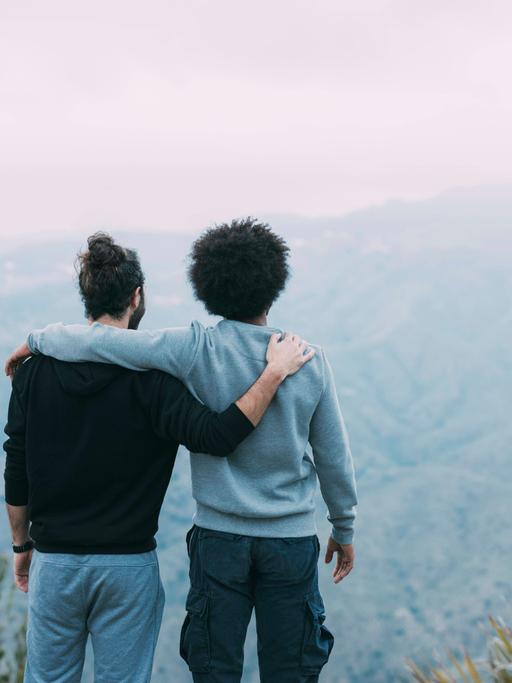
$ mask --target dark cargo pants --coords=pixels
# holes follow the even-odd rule
[[[261,683],[316,683],[322,668],[327,661],[333,645],[333,636],[324,626],[324,606],[319,592],[317,566],[320,545],[316,536],[297,538],[258,538],[213,531],[195,527],[187,535],[191,586],[187,601],[187,614],[182,629],[180,651],[193,674],[194,683],[239,683],[242,675],[244,642],[253,607],[255,611],[258,641],[258,654]]]

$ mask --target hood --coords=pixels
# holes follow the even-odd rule
[[[67,393],[72,395],[85,396],[99,392],[106,386],[115,380],[118,376],[124,372],[124,369],[118,366],[99,363],[69,363],[52,359],[52,364],[63,390]]]

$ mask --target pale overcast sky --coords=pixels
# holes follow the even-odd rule
[[[512,3],[507,0],[186,0],[89,0],[80,3],[67,0],[0,0],[0,235],[6,236],[38,231],[89,231],[98,227],[195,230],[210,222],[248,213],[287,212],[312,215],[338,214],[394,197],[421,198],[456,185],[512,182],[512,93],[510,71],[512,60]]]

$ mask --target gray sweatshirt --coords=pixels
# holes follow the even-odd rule
[[[285,380],[259,426],[228,458],[218,458],[198,453],[191,459],[192,489],[198,508],[193,522],[199,526],[220,531],[259,537],[299,537],[315,534],[315,494],[317,477],[328,509],[334,539],[344,545],[352,542],[357,499],[352,458],[331,369],[322,350],[318,348],[316,355],[301,371]],[[195,320],[190,327],[172,328],[155,331],[132,331],[101,325],[53,325],[29,335],[28,344],[31,349],[64,361],[96,361],[117,364],[134,370],[157,369],[167,372],[182,380],[201,401],[213,410],[221,411],[249,388],[265,367],[266,348],[271,334],[280,330],[223,319],[214,327],[205,328]]]

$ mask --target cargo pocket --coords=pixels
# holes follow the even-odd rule
[[[319,593],[313,593],[306,596],[305,608],[304,636],[303,640],[301,660],[301,667],[304,674],[311,675],[319,674],[322,668],[328,661],[334,642],[334,638],[330,631],[324,626],[325,616],[324,606],[321,597]]]
[[[209,597],[207,594],[191,589],[188,596],[186,606],[187,614],[181,631],[180,646],[180,654],[189,666],[190,671],[201,673],[208,672],[210,663],[210,643],[208,627]]]

